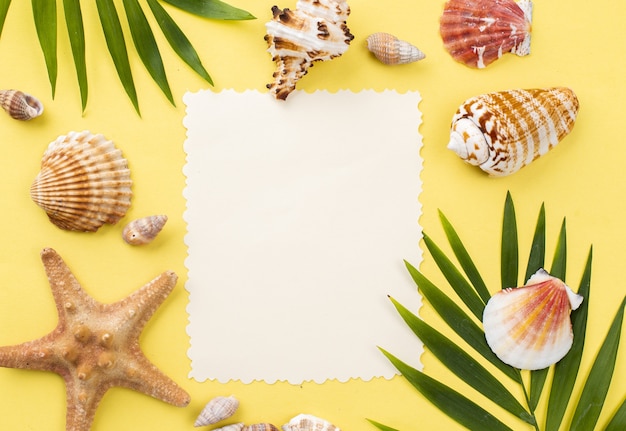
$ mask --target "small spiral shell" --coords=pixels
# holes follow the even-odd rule
[[[370,35],[367,39],[368,50],[373,53],[376,58],[384,64],[391,65],[407,64],[421,60],[425,58],[425,54],[420,50],[408,42],[399,39],[392,34],[380,32]]]
[[[38,99],[33,96],[18,90],[8,89],[10,90],[0,90],[0,105],[12,118],[25,121],[30,120],[39,116],[43,113],[43,104]]]
[[[128,223],[123,230],[122,235],[124,241],[131,245],[142,245],[147,244],[154,240],[158,234],[163,228],[168,219],[167,215],[154,215],[134,220]]]
[[[195,421],[194,426],[198,427],[217,423],[232,416],[239,406],[239,402],[235,397],[231,396],[227,397],[219,396],[210,400],[205,406]]]

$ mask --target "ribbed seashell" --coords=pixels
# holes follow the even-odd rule
[[[104,223],[115,224],[126,214],[132,197],[130,173],[127,161],[113,143],[100,134],[94,135],[87,131],[71,132],[58,138],[49,145],[42,158],[41,170],[31,185],[30,194],[33,201],[45,210],[51,222],[60,228],[75,231],[97,231]]]
[[[273,96],[284,101],[295,88],[297,83],[308,71],[315,61],[326,61],[341,56],[348,48],[351,41],[354,37],[350,32],[346,22],[350,12],[350,8],[345,0],[298,0],[295,10],[281,9],[276,6],[272,7],[273,19],[266,24],[267,33],[264,37],[268,44],[268,50],[278,69],[273,74],[274,81],[267,86]]]
[[[291,419],[288,423],[282,426],[282,431],[340,431],[340,428],[323,419],[307,414],[300,414]]]
[[[130,221],[124,228],[122,234],[124,241],[131,245],[143,245],[152,242],[161,231],[169,218],[165,215],[153,215]]]
[[[0,106],[13,118],[19,120],[30,120],[39,116],[44,112],[43,104],[38,99],[31,95],[18,90],[8,89],[10,90],[0,90]]]
[[[486,340],[491,349],[503,362],[516,368],[532,370],[545,368],[561,360],[570,349],[573,341],[573,335],[570,317],[570,311],[578,308],[583,301],[583,297],[575,293],[561,280],[548,274],[545,270],[539,269],[523,287],[504,289],[493,295],[484,309],[483,322]]]
[[[212,399],[207,403],[197,418],[194,424],[195,427],[203,426],[213,424],[219,422],[232,416],[239,406],[239,402],[234,396],[224,397],[220,396]]]
[[[257,424],[253,424],[245,426],[242,430],[243,431],[280,431],[277,427],[270,423],[255,423]]]
[[[217,428],[212,431],[241,431],[244,427],[244,423],[236,423]]]
[[[370,35],[366,40],[369,51],[373,53],[376,58],[383,63],[389,65],[407,64],[421,60],[425,58],[425,54],[416,47],[408,42],[399,39],[395,36],[391,34],[382,32],[378,32]]]
[[[530,51],[532,4],[531,0],[523,0],[518,3],[512,0],[450,0],[445,4],[443,14],[440,20],[440,32],[445,48],[454,59],[471,67],[483,68],[499,58],[505,53],[509,52],[521,56],[528,55]]]
[[[493,176],[503,176],[511,174],[528,164],[558,144],[572,129],[578,113],[579,103],[575,94],[570,88],[557,87],[545,89],[513,90],[485,94],[471,98],[462,103],[453,117],[448,147],[466,162],[478,166],[484,171]]]

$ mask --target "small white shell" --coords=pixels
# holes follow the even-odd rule
[[[39,116],[43,113],[43,104],[38,99],[31,95],[18,90],[0,90],[0,105],[12,118],[25,121],[30,120]]]
[[[376,58],[384,64],[391,65],[407,64],[421,60],[425,58],[425,54],[416,47],[408,42],[399,39],[395,36],[388,33],[379,32],[371,35],[366,39],[368,50],[373,53]]]
[[[309,414],[300,414],[291,419],[288,423],[282,426],[282,431],[340,431],[340,428],[339,428],[325,420]]]
[[[212,431],[241,431],[244,427],[244,423],[236,423],[217,428]]]
[[[234,396],[224,397],[220,396],[212,399],[208,402],[200,413],[193,426],[198,427],[213,424],[228,418],[234,414],[239,405],[239,401]]]
[[[516,368],[530,370],[543,369],[561,360],[570,349],[573,341],[573,335],[570,317],[570,311],[578,308],[583,301],[583,297],[575,293],[561,280],[548,274],[545,270],[540,269],[530,278],[524,287],[504,289],[493,295],[484,309],[483,322],[486,340],[491,349],[503,362]]]
[[[167,215],[154,215],[134,220],[128,223],[123,230],[122,235],[124,241],[131,245],[142,245],[147,244],[154,240],[158,234],[163,228],[168,219]]]
[[[277,427],[270,423],[255,423],[257,424],[253,424],[245,426],[242,430],[243,431],[280,431]]]

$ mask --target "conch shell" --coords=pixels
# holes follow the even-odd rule
[[[545,89],[514,90],[484,94],[469,99],[462,103],[453,117],[448,147],[466,162],[478,166],[484,171],[493,176],[503,176],[511,174],[528,164],[558,144],[572,129],[578,113],[579,103],[575,94],[570,88],[557,87]]]
[[[350,32],[346,22],[350,12],[350,8],[345,0],[298,0],[295,10],[281,9],[276,6],[272,7],[273,19],[266,24],[267,33],[265,39],[269,46],[268,50],[277,66],[277,71],[273,74],[274,82],[266,86],[276,99],[285,100],[295,88],[297,83],[308,71],[315,61],[326,61],[341,56],[348,48],[351,41],[354,37]]]
[[[127,161],[113,143],[100,134],[94,135],[87,131],[71,132],[58,138],[49,145],[42,158],[41,170],[31,185],[30,194],[33,201],[45,210],[51,222],[62,229],[76,231],[97,231],[104,223],[115,224],[126,214],[132,198],[130,172]]]
[[[231,396],[227,397],[219,396],[210,400],[205,406],[195,421],[194,426],[198,427],[217,423],[232,416],[239,406],[239,402],[235,397]]]
[[[43,113],[43,104],[38,99],[31,95],[18,90],[9,89],[11,90],[0,90],[0,106],[13,118],[19,120],[30,120],[39,116]]]
[[[122,235],[125,242],[131,245],[144,245],[149,243],[155,239],[158,234],[163,228],[168,219],[167,215],[154,215],[134,220],[128,223],[123,230]]]
[[[288,423],[282,426],[282,431],[340,431],[340,428],[339,428],[327,421],[309,414],[300,414],[291,419]]]
[[[500,58],[503,53],[511,52],[519,56],[524,56],[530,53],[532,2],[528,0],[523,0],[518,3],[512,0],[449,0],[444,7],[444,11],[440,21],[440,32],[445,48],[454,59],[470,67],[483,68]]]
[[[399,39],[395,36],[388,33],[379,32],[371,35],[366,39],[369,52],[373,53],[376,58],[383,63],[389,65],[407,64],[421,60],[425,58],[425,54],[416,47],[408,42]]]
[[[531,370],[546,368],[562,359],[572,346],[573,336],[570,314],[571,310],[577,309],[583,301],[583,297],[575,293],[561,280],[548,274],[545,270],[540,269],[530,278],[525,286],[501,290],[488,301],[483,314],[483,325],[487,342],[491,349],[503,362],[516,368]]]

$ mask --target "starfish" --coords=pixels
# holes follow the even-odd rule
[[[148,360],[140,349],[138,338],[148,320],[173,289],[177,280],[177,275],[171,271],[164,272],[125,299],[111,304],[99,303],[85,292],[61,257],[52,248],[46,248],[40,254],[49,281],[59,317],[57,326],[51,333],[39,339],[12,346],[0,347],[0,366],[5,367],[49,371],[59,374],[65,381],[67,402],[66,431],[89,431],[98,405],[108,388],[116,386],[133,389],[176,406],[185,407],[190,401],[189,395]]]

